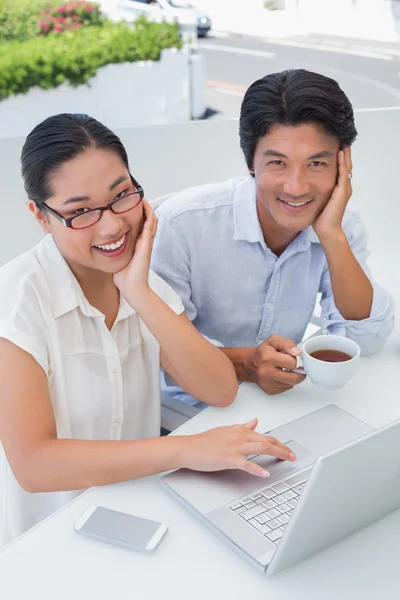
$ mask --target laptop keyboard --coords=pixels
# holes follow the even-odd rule
[[[285,479],[268,487],[261,489],[256,492],[241,498],[227,505],[233,511],[271,541],[277,545],[289,521],[293,511],[304,488],[305,483],[310,475],[311,469],[294,476]]]

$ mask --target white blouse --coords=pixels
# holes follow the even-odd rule
[[[160,428],[160,349],[157,341],[130,305],[121,297],[119,312],[110,332],[105,324],[103,314],[89,304],[70,268],[58,250],[52,236],[48,236],[34,248],[0,268],[0,336],[9,340],[33,356],[46,373],[59,438],[110,440],[130,440],[159,436]],[[23,490],[14,477],[0,442],[0,548],[78,495],[83,490],[32,494]],[[148,283],[157,295],[178,314],[185,311],[181,300],[162,279],[150,270]]]

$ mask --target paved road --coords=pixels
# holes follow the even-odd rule
[[[242,98],[246,89],[252,82],[268,73],[279,71],[289,68],[303,68],[319,72],[336,79],[352,101],[354,108],[358,110],[387,109],[400,106],[400,61],[395,59],[385,59],[359,54],[350,54],[343,52],[267,43],[256,38],[243,36],[210,37],[200,41],[200,48],[206,60],[207,98],[209,118],[233,118],[238,116]]]

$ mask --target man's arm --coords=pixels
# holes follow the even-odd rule
[[[341,233],[325,237],[321,242],[327,261],[334,300],[337,308],[344,319],[347,320],[361,321],[370,317],[373,298],[373,288],[371,283],[360,264],[353,253],[345,233]]]
[[[233,348],[220,348],[229,357],[234,366],[238,381],[254,382],[269,395],[279,394],[292,388],[304,380],[305,375],[289,372],[296,367],[296,357],[302,353],[292,340],[277,335],[273,335],[257,347]]]
[[[227,348],[223,347],[221,349],[224,354],[230,359],[234,366],[237,377],[239,381],[250,382],[255,382],[256,376],[252,369],[250,367],[251,362],[254,351],[254,347],[231,348]]]
[[[361,221],[356,215],[344,212],[352,193],[351,179],[348,175],[352,172],[351,149],[348,147],[338,152],[338,181],[326,206],[313,224],[314,229],[317,234],[325,253],[328,267],[322,277],[320,286],[323,327],[333,333],[345,335],[352,338],[360,345],[363,354],[373,353],[380,348],[393,329],[394,321],[394,304],[389,294],[374,283],[369,273],[366,262],[369,254],[367,246],[367,236]]]
[[[363,354],[370,354],[376,352],[382,345],[393,329],[394,323],[394,302],[390,295],[382,288],[374,282],[367,265],[367,259],[369,255],[367,234],[359,218],[354,214],[349,214],[344,218],[348,219],[346,242],[342,253],[339,244],[330,248],[325,254],[336,252],[337,256],[327,261],[328,267],[322,277],[320,289],[322,296],[321,302],[323,327],[332,333],[347,335],[359,344]]]
[[[335,304],[343,319],[359,321],[366,319],[370,316],[373,297],[373,288],[355,253],[358,249],[361,261],[364,253],[368,256],[366,245],[367,237],[362,227],[360,228],[353,217],[354,226],[350,222],[349,233],[349,241],[344,229],[345,210],[352,194],[351,176],[352,170],[351,147],[338,151],[338,180],[330,198],[324,209],[315,221],[313,225],[324,251],[327,261],[331,286]],[[355,247],[352,248],[349,242],[351,238]]]

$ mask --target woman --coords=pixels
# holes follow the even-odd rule
[[[22,151],[22,173],[31,211],[47,236],[37,246],[0,269],[0,437],[4,451],[0,456],[0,545],[9,541],[90,486],[109,484],[180,467],[202,470],[237,468],[265,477],[266,471],[246,459],[249,454],[266,453],[290,461],[296,458],[285,445],[255,432],[256,419],[244,425],[218,428],[196,436],[159,438],[160,404],[159,379],[160,365],[192,396],[213,406],[228,406],[238,392],[234,368],[225,355],[203,338],[184,315],[182,302],[167,284],[148,269],[157,220],[138,183],[130,174],[126,152],[119,138],[96,120],[83,115],[63,114],[47,119],[29,134]]]

